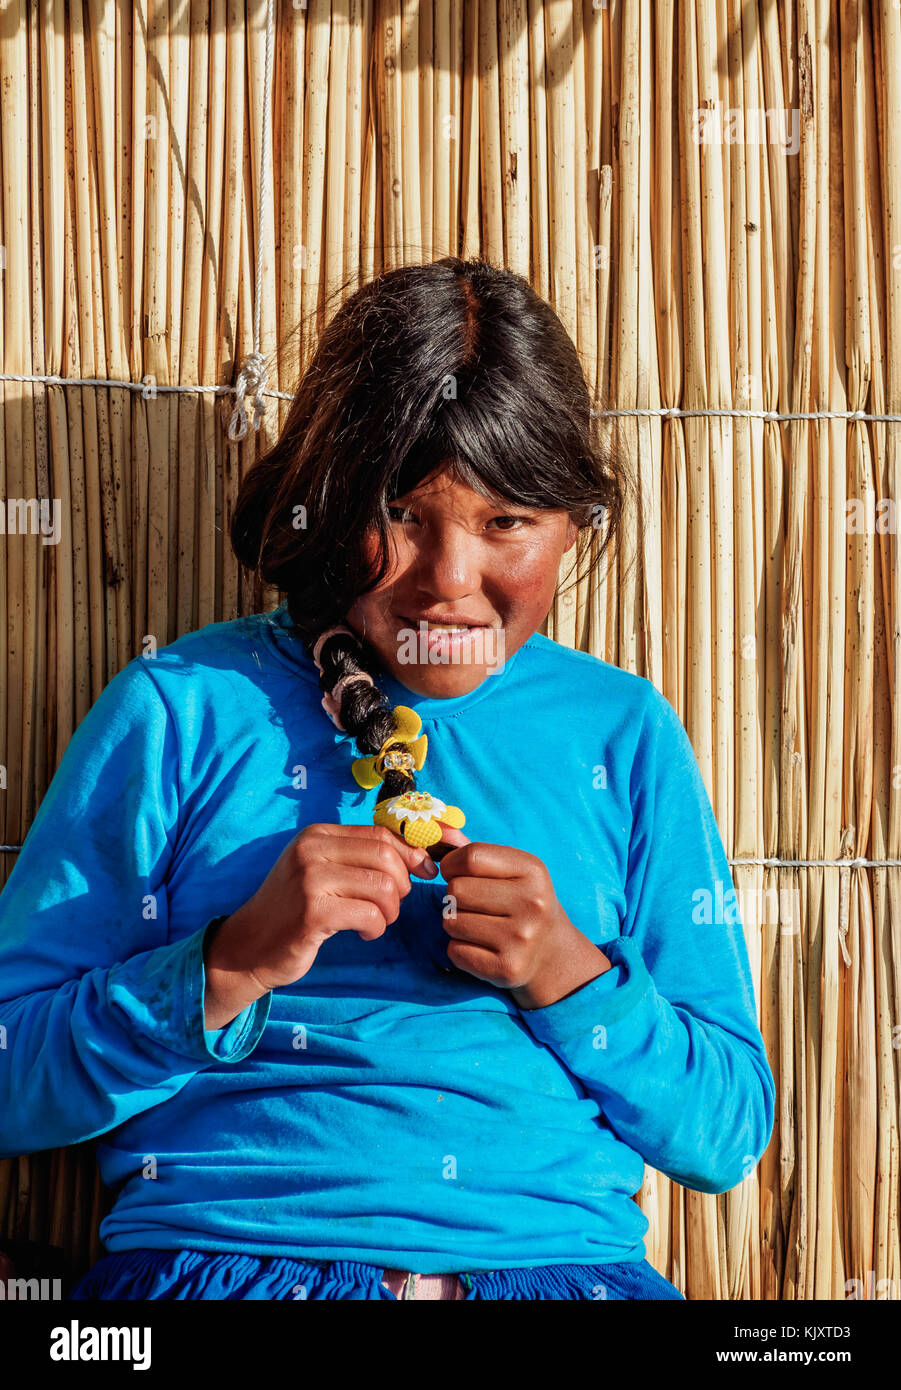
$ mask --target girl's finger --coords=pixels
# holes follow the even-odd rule
[[[442,839],[440,843],[450,847],[459,847],[471,843],[470,839],[460,830],[454,827],[447,825],[443,822],[439,822],[442,828]]]
[[[442,831],[442,840],[430,847],[429,852],[432,858],[436,863],[451,849],[471,843],[470,839],[458,829],[439,821]]]

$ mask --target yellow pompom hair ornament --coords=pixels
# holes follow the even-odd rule
[[[440,842],[443,836],[443,825],[461,829],[467,819],[460,808],[446,803],[430,793],[412,789],[378,801],[373,814],[373,824],[386,826],[403,837],[408,844],[425,849]],[[376,755],[355,759],[352,765],[353,777],[362,788],[370,789],[382,781],[386,770],[398,772],[412,781],[414,772],[422,768],[427,753],[427,736],[421,733],[421,720],[414,710],[400,703],[391,710],[395,723],[395,732],[386,738]]]

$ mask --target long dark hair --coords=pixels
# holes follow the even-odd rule
[[[405,266],[383,273],[348,296],[323,331],[299,384],[279,440],[247,474],[239,490],[230,533],[235,556],[259,580],[285,591],[294,630],[311,656],[318,635],[342,621],[356,599],[382,582],[391,561],[391,524],[386,508],[442,466],[477,493],[533,508],[567,509],[580,527],[574,564],[588,554],[591,577],[619,530],[632,479],[623,459],[601,443],[578,353],[556,313],[520,275],[482,260],[447,257],[430,264]],[[339,725],[354,737],[362,755],[374,755],[394,730],[390,704],[379,687],[353,681],[342,690]],[[329,694],[341,676],[364,670],[375,676],[382,663],[366,641],[345,633],[328,637],[319,653],[322,691]],[[387,770],[377,800],[416,788],[411,774]],[[368,531],[379,537],[375,563],[367,568],[361,540]],[[603,539],[592,551],[590,542],[603,513]]]

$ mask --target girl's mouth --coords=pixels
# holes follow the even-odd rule
[[[416,632],[420,641],[424,641],[428,650],[440,653],[459,650],[469,645],[476,634],[488,628],[488,624],[432,624],[424,620],[414,620],[400,614],[401,621]]]
[[[422,627],[430,631],[440,631],[471,630],[488,626],[488,624],[462,621],[441,623],[427,620],[410,618],[403,614],[397,614],[401,619],[409,625],[417,629]]]

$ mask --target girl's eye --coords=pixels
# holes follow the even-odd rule
[[[387,512],[390,520],[396,520],[402,523],[408,520],[415,520],[412,512],[408,509],[400,507],[387,507]],[[490,519],[496,522],[513,522],[522,525],[529,525],[534,524],[532,518],[518,515],[505,514]],[[503,531],[509,531],[519,529],[519,525],[511,527],[507,526],[499,528]]]

